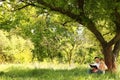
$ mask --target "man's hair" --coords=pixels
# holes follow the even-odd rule
[[[94,59],[98,58],[99,60],[99,57],[95,57]]]
[[[99,59],[104,61],[104,59],[102,58]]]

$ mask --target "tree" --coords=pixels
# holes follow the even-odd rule
[[[118,0],[53,0],[33,0],[35,1],[29,0],[19,0],[24,3],[26,4],[21,6],[23,7],[16,5],[19,7],[13,9],[15,10],[19,10],[28,6],[32,6],[39,7],[41,9],[45,9],[49,12],[50,11],[60,12],[59,13],[67,16],[74,20],[85,27],[92,32],[99,42],[101,46],[103,55],[104,55],[105,63],[107,64],[109,71],[115,71],[116,69],[116,59],[118,55],[120,47],[120,1]],[[107,38],[106,40],[106,36],[110,36],[111,33],[114,36],[109,39]],[[104,29],[108,30],[106,31],[108,32],[104,33]],[[105,36],[103,35],[106,34]]]
[[[116,67],[115,60],[118,54],[120,47],[120,19],[119,6],[120,1],[116,0],[97,0],[93,1],[89,0],[54,0],[56,1],[48,0],[37,0],[38,3],[44,7],[46,7],[53,11],[55,11],[60,12],[60,13],[65,15],[75,20],[84,26],[88,29],[93,33],[100,43],[103,50],[103,54],[105,59],[105,63],[107,64],[109,70],[112,71],[116,69]],[[111,40],[108,41],[106,40],[105,39],[102,32],[102,29],[99,29],[100,24],[104,28],[108,26],[110,29],[109,28],[110,33],[113,33],[112,31],[114,31],[114,36]],[[103,25],[101,22],[101,24],[99,23],[98,25],[98,21],[100,22],[105,21],[106,24]],[[110,28],[111,27],[113,28]]]
[[[13,31],[9,32],[1,30],[0,30],[0,63],[11,62],[20,62],[18,63],[26,62],[30,62],[32,59],[32,55],[31,51],[32,51],[34,47],[32,42],[28,39],[25,39],[22,37],[14,34],[14,36],[12,32]]]

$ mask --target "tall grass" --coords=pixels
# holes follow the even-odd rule
[[[1,65],[0,67],[1,73],[2,71],[4,72],[0,74],[0,80],[119,80],[120,78],[120,73],[112,74],[108,73],[104,74],[88,74],[88,69],[87,65],[82,65],[78,66],[72,65],[69,67],[68,65],[64,64],[56,64],[58,65],[47,63],[49,64],[45,63],[40,63],[39,65],[38,63],[36,67],[36,65],[28,64],[24,65],[26,64],[15,65],[17,64]]]

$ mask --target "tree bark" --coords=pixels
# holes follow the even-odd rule
[[[112,49],[112,46],[107,46],[103,47],[103,53],[106,65],[107,65],[108,69],[108,71],[115,72],[116,72],[117,69],[116,64],[116,58],[119,52],[120,45],[119,47],[117,43],[116,43],[114,47],[114,49]]]
[[[112,54],[112,48],[110,47],[105,47],[104,46],[103,51],[105,62],[108,68],[108,70],[112,70],[112,57],[111,52]]]

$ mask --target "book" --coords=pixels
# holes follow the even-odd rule
[[[90,67],[93,68],[98,69],[97,65],[91,64],[90,63]]]

